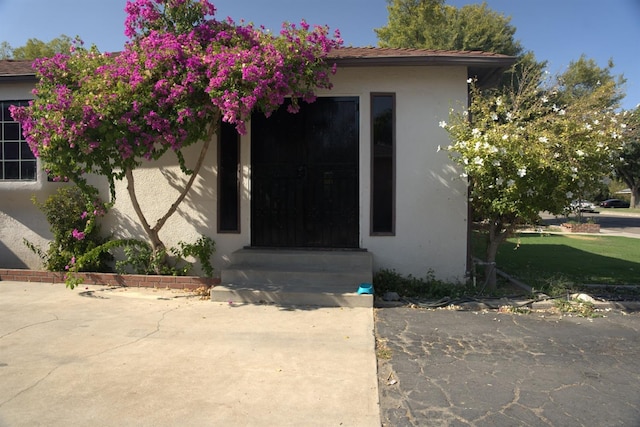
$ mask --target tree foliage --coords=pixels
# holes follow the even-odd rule
[[[510,24],[510,18],[488,8],[486,3],[466,5],[460,8],[444,4],[444,0],[388,0],[388,24],[375,30],[381,47],[438,49],[447,50],[477,50],[502,54],[517,57],[516,65],[505,73],[499,86],[512,86],[517,83],[523,69],[535,68],[540,72],[546,67],[546,62],[538,62],[532,52],[526,51],[515,37],[516,28]]]
[[[450,123],[440,122],[450,135],[452,143],[447,149],[452,159],[462,170],[461,177],[469,182],[470,202],[475,214],[484,220],[488,230],[487,262],[494,263],[498,246],[522,223],[534,223],[541,211],[560,214],[569,203],[597,186],[611,166],[611,153],[624,145],[621,137],[625,127],[619,114],[614,112],[608,102],[616,91],[614,81],[603,84],[577,98],[570,104],[560,104],[563,95],[555,81],[541,82],[541,74],[535,68],[524,71],[518,84],[482,97],[472,83],[472,101],[468,110],[451,112]],[[495,285],[495,276],[490,284]]]
[[[608,97],[605,107],[616,107],[625,95],[620,89],[626,82],[623,76],[614,76],[612,73],[614,66],[613,60],[609,60],[606,67],[602,68],[592,59],[588,58],[583,54],[577,61],[571,61],[566,71],[559,77],[558,81],[559,85],[558,89],[561,94],[560,101],[566,104],[568,104],[598,90],[598,88],[604,84],[614,83],[616,91],[604,92]]]
[[[626,131],[623,136],[625,144],[619,151],[615,152],[613,156],[614,168],[614,176],[626,184],[631,191],[631,207],[640,208],[640,105],[633,110],[629,112],[629,115],[625,121],[627,125]]]
[[[78,44],[70,52],[36,60],[34,64],[39,80],[35,90],[36,98],[26,107],[12,109],[12,116],[20,122],[31,149],[51,175],[72,180],[90,194],[98,191],[87,183],[87,174],[97,174],[108,179],[112,202],[115,201],[115,180],[125,179],[133,206],[154,250],[163,251],[164,245],[157,234],[189,191],[205,156],[211,138],[221,120],[234,124],[240,133],[245,133],[245,124],[254,109],[269,114],[280,106],[288,96],[293,98],[292,111],[296,111],[298,98],[313,102],[315,89],[332,87],[329,79],[332,69],[326,60],[327,53],[341,43],[338,32],[331,38],[326,27],[284,24],[279,36],[248,24],[237,24],[229,18],[223,21],[214,19],[215,7],[206,0],[128,0],[126,7],[125,33],[129,38],[122,52],[117,54],[101,53],[94,47],[87,49]],[[148,222],[137,200],[133,171],[145,161],[158,159],[168,152],[175,154],[184,173],[191,176],[179,196],[154,226]],[[182,150],[197,143],[201,145],[200,157],[191,169],[186,166]]]
[[[38,58],[44,58],[53,56],[59,53],[68,53],[74,41],[70,37],[63,34],[58,37],[53,39],[49,42],[45,42],[35,38],[28,39],[25,45],[17,48],[12,48],[8,42],[4,41],[0,44],[0,59],[31,60]]]
[[[485,3],[468,5],[458,8],[444,4],[444,0],[388,0],[388,24],[375,30],[381,47],[438,49],[449,50],[477,50],[515,56],[521,55],[523,51],[522,46],[514,37],[516,28],[510,25],[510,18],[489,9]]]

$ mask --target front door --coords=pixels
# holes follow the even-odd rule
[[[254,114],[251,121],[251,162],[252,166],[251,209],[252,246],[267,247],[336,248],[358,248],[359,232],[358,186],[359,106],[357,97],[318,98],[313,104],[301,103],[300,110],[297,114],[287,113],[286,104],[268,118],[260,113]]]

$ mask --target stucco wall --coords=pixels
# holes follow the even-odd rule
[[[340,71],[333,92],[360,95],[361,139],[361,246],[374,254],[374,269],[391,268],[403,273],[423,278],[430,269],[440,280],[462,280],[466,266],[466,184],[459,179],[459,174],[452,166],[445,152],[438,152],[436,147],[449,145],[448,135],[438,124],[440,120],[448,120],[449,110],[466,102],[466,72],[465,68],[441,67],[400,67],[394,68],[363,69],[355,68]],[[393,92],[396,96],[396,236],[370,236],[370,124],[370,92]]]
[[[36,181],[0,181],[0,266],[7,268],[40,268],[40,259],[24,245],[23,238],[45,249],[51,235],[43,214],[32,204],[31,197],[36,194],[41,201],[46,198],[50,191],[54,191],[55,184],[46,182],[46,175],[39,169]],[[0,84],[0,100],[7,101],[28,100],[33,98],[32,92],[33,84],[21,82]]]
[[[437,153],[437,145],[449,145],[447,133],[438,126],[439,120],[447,120],[449,109],[461,105],[466,99],[466,69],[462,67],[386,67],[382,68],[342,68],[334,78],[334,89],[318,94],[329,96],[360,96],[360,244],[374,254],[374,268],[393,268],[402,273],[422,277],[431,269],[440,279],[459,280],[464,276],[466,257],[466,186],[459,178],[444,152]],[[241,139],[242,182],[240,220],[241,233],[217,234],[216,212],[217,164],[215,140],[209,149],[203,168],[190,194],[173,217],[166,223],[160,236],[169,247],[179,241],[192,242],[203,234],[216,240],[215,268],[220,269],[227,263],[232,252],[250,244],[250,132]],[[370,205],[370,92],[388,92],[396,94],[396,236],[371,236],[369,231]],[[42,173],[35,184],[0,183],[0,267],[16,267],[39,268],[39,262],[21,242],[23,236],[41,245],[50,237],[43,215],[29,201],[33,193],[42,201],[61,184],[48,183]],[[173,155],[169,153],[154,167],[145,166],[134,172],[141,206],[152,226],[178,196],[177,188],[185,182]],[[105,219],[103,227],[119,237],[144,237],[143,232],[126,193],[126,182],[118,183],[118,198],[115,207]],[[0,99],[27,99],[31,87],[24,87],[11,94],[0,85]],[[186,151],[187,166],[193,165],[199,153],[199,146]]]

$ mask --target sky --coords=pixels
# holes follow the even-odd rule
[[[611,58],[614,63],[613,75],[623,75],[627,80],[625,91],[627,95],[622,104],[623,109],[633,109],[640,103],[640,0],[486,0],[488,7],[511,18],[511,23],[516,29],[515,36],[526,50],[534,52],[537,61],[548,60],[548,71],[553,74],[563,72],[571,62],[579,59],[582,54],[596,61],[600,67],[605,67]],[[29,38],[35,38],[46,42],[63,34],[73,37],[78,36],[89,45],[94,44],[102,51],[119,51],[125,43],[124,26],[126,0],[0,0],[0,42],[7,41],[13,48],[23,46]],[[347,46],[376,46],[377,40],[374,30],[387,24],[387,0],[211,0],[218,10],[216,17],[221,20],[229,16],[238,21],[242,19],[277,31],[283,21],[298,23],[302,18],[311,24],[327,25],[332,29],[339,29]],[[446,0],[447,4],[458,7],[481,2],[466,0]]]

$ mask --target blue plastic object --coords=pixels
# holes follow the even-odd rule
[[[357,294],[373,294],[374,292],[374,290],[372,284],[368,283],[361,283],[358,289]]]

